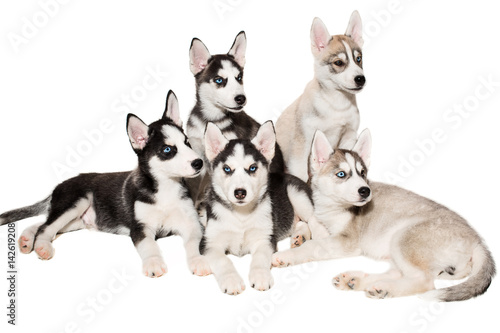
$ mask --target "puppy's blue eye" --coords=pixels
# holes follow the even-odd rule
[[[257,170],[257,166],[253,165],[251,167],[250,165],[249,171],[253,173],[254,172]]]
[[[214,79],[215,83],[220,84],[222,84],[223,80],[221,77],[218,77]]]
[[[163,145],[158,152],[158,157],[163,160],[168,160],[172,158],[176,155],[177,151],[177,150],[176,146],[172,145]]]
[[[238,81],[241,81],[242,80],[242,76],[240,75],[236,77],[237,82]]]
[[[231,168],[228,166],[224,166],[223,169],[226,174],[229,174],[231,172]]]
[[[362,60],[361,56],[358,56],[356,59],[356,60],[358,63],[361,62],[361,58]]]
[[[336,176],[340,178],[344,178],[345,176],[345,172],[341,171],[337,173]]]

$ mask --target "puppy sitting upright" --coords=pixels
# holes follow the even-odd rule
[[[203,169],[203,160],[190,148],[187,138],[183,132],[175,94],[170,91],[167,97],[167,106],[162,118],[148,126],[132,113],[127,116],[127,130],[131,145],[138,157],[138,167],[131,172],[81,174],[58,185],[48,198],[34,205],[5,213],[0,216],[0,225],[41,214],[48,213],[46,222],[27,229],[19,240],[22,253],[29,253],[34,248],[40,258],[45,260],[52,259],[54,252],[52,241],[58,233],[87,228],[117,234],[129,235],[133,242],[143,262],[143,271],[146,276],[158,277],[166,273],[167,269],[155,239],[175,234],[180,235],[184,240],[190,270],[197,275],[205,275],[210,273],[209,267],[199,252],[199,246],[202,236],[202,229],[193,203],[183,182],[183,177],[196,177]]]
[[[229,141],[215,124],[209,123],[205,135],[206,156],[211,164],[211,184],[207,192],[206,202],[208,219],[203,240],[200,246],[202,253],[206,254],[213,272],[222,291],[234,295],[241,293],[246,287],[226,253],[242,256],[251,252],[252,258],[249,278],[251,286],[259,290],[268,290],[273,284],[273,279],[270,271],[272,254],[276,251],[277,241],[290,236],[294,223],[294,213],[308,223],[314,223],[314,210],[308,186],[294,176],[276,173],[269,173],[270,163],[274,156],[275,146],[275,132],[271,122],[265,122],[252,140],[237,139]]]
[[[246,35],[242,30],[236,37],[232,46],[227,54],[211,55],[207,48],[200,39],[193,38],[190,49],[190,69],[195,77],[196,87],[196,103],[189,116],[186,132],[194,150],[201,156],[205,155],[204,138],[205,131],[208,121],[216,124],[222,131],[225,137],[229,139],[245,139],[254,137],[261,125],[242,110],[246,103],[246,98],[243,85],[243,72],[245,63]],[[208,181],[202,174],[199,178],[188,182],[193,198],[199,200]],[[271,167],[275,171],[283,171],[284,167],[281,151],[277,146],[276,151],[276,157]]]
[[[305,181],[308,179],[308,159],[310,152],[310,145],[316,130],[322,130],[334,148],[351,149],[356,141],[360,119],[355,95],[363,89],[365,82],[362,65],[362,55],[361,48],[363,44],[361,19],[357,11],[353,11],[345,35],[339,35],[331,36],[322,21],[318,18],[314,19],[311,29],[311,47],[314,58],[314,79],[308,83],[302,95],[283,111],[276,124],[277,140],[281,148],[288,172]]]
[[[231,48],[227,54],[211,55],[201,40],[193,38],[190,49],[190,69],[195,77],[196,87],[196,103],[189,116],[186,131],[194,150],[201,156],[205,154],[204,143],[204,134],[208,122],[212,122],[217,125],[228,139],[247,138],[253,137],[259,128],[260,124],[242,110],[247,103],[243,85],[243,72],[245,64],[246,38],[245,32],[241,31],[236,37]]]

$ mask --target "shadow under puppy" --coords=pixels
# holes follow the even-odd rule
[[[262,125],[252,140],[238,139],[228,140],[214,123],[208,123],[205,135],[205,154],[210,163],[211,182],[206,196],[207,224],[203,239],[200,245],[201,253],[205,254],[221,290],[228,294],[235,295],[244,291],[245,284],[226,254],[241,256],[251,253],[252,257],[249,278],[251,286],[258,290],[267,290],[273,286],[273,278],[270,271],[272,254],[276,251],[278,241],[290,236],[295,226],[294,219],[295,214],[308,223],[315,223],[314,212],[310,189],[306,184],[296,177],[282,173],[270,173],[270,164],[274,157],[276,136],[272,122],[268,121]]]
[[[152,123],[148,126],[132,113],[127,116],[127,130],[131,145],[138,158],[138,167],[130,172],[80,174],[59,184],[48,198],[34,205],[7,212],[0,216],[0,225],[39,215],[49,213],[46,222],[35,225],[24,231],[19,240],[21,252],[30,253],[34,248],[40,259],[49,260],[55,255],[52,242],[58,234],[85,228],[130,236],[142,260],[144,275],[151,277],[159,277],[168,271],[156,239],[174,234],[180,235],[184,240],[190,270],[196,275],[208,275],[210,270],[205,258],[199,254],[199,246],[202,236],[202,228],[198,220],[198,216],[183,179],[197,176],[203,168],[203,160],[192,150],[182,129],[177,99],[173,91],[168,92],[166,109],[161,119]]]

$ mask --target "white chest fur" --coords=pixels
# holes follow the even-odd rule
[[[330,234],[336,236],[342,233],[348,226],[352,221],[352,214],[344,209],[339,207],[333,202],[325,196],[318,192],[320,191],[315,191],[313,195],[315,207],[315,214],[319,222],[321,222],[328,230]]]
[[[231,210],[218,203],[213,204],[213,213],[217,216],[217,220],[209,220],[205,234],[207,248],[217,248],[235,255],[240,256],[250,253],[254,247],[259,245],[263,241],[269,241],[272,234],[273,228],[271,208],[271,203],[268,197],[250,212],[238,209]]]
[[[360,122],[359,112],[354,99],[348,98],[339,92],[326,95],[322,92],[317,92],[313,100],[313,108],[317,111],[314,115],[309,112],[303,114],[304,126],[315,126],[312,128],[321,129],[327,136],[335,134],[343,129],[341,128],[348,127],[357,130]]]
[[[179,222],[176,217],[180,214],[184,216],[191,211],[195,212],[193,205],[187,200],[181,200],[179,199],[182,195],[183,188],[179,182],[171,180],[161,182],[158,192],[154,195],[155,203],[152,204],[139,201],[136,201],[134,206],[135,210],[135,216],[137,220],[145,225],[152,230],[158,230],[161,228],[168,230],[172,230]]]

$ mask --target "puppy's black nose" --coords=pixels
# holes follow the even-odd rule
[[[356,76],[354,79],[355,82],[357,87],[361,87],[364,86],[364,85],[366,81],[364,76],[362,75],[358,75],[360,76]]]
[[[235,198],[239,200],[241,200],[245,198],[247,193],[245,189],[236,189],[234,192]]]
[[[245,95],[238,95],[234,98],[235,100],[238,105],[242,105],[246,102],[246,98]]]
[[[203,166],[203,160],[201,159],[197,159],[193,161],[192,161],[191,165],[193,169],[197,170],[197,171],[201,170],[201,169]]]
[[[358,192],[361,197],[366,199],[368,196],[369,198],[369,196],[371,192],[369,187],[362,187],[358,189]]]

